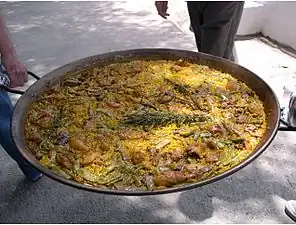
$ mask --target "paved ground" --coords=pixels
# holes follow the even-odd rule
[[[296,163],[295,133],[291,132],[281,132],[262,156],[244,169],[230,177],[202,188],[181,193],[150,197],[121,197],[100,195],[74,189],[57,183],[45,177],[36,184],[30,184],[25,182],[15,163],[1,150],[0,155],[0,222],[5,223],[292,223],[283,212],[285,200],[296,198]],[[91,55],[113,50],[144,47],[169,47],[183,49],[196,50],[192,34],[188,30],[188,18],[183,3],[171,6],[173,16],[170,21],[164,21],[156,15],[152,3],[146,2],[141,5],[131,2],[15,2],[7,3],[1,2],[0,6],[7,21],[20,56],[31,70],[41,75],[59,66],[76,59]],[[236,42],[236,46],[238,62],[256,72],[272,86],[280,98],[283,85],[295,83],[296,72],[296,59],[285,54],[279,48],[273,48],[257,39]],[[12,96],[15,102],[18,96]]]

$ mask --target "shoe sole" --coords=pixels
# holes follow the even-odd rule
[[[289,218],[295,222],[296,222],[296,218],[295,215],[294,215],[286,208],[285,207],[285,212],[289,217]]]
[[[39,179],[43,177],[43,175],[41,173],[39,176],[33,179],[28,179],[29,181],[34,182],[38,181]]]

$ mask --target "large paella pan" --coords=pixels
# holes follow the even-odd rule
[[[280,115],[279,103],[272,89],[260,78],[250,71],[229,61],[209,55],[188,51],[168,49],[137,49],[103,54],[82,59],[63,66],[47,74],[35,83],[24,93],[16,104],[12,120],[12,135],[16,145],[26,159],[43,173],[55,180],[74,187],[102,193],[124,195],[147,195],[174,192],[203,186],[232,174],[247,165],[261,154],[268,146],[275,136],[279,127]]]

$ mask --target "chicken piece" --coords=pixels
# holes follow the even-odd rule
[[[250,132],[254,131],[255,129],[256,131],[256,126],[252,124],[249,124],[245,126],[245,131]]]
[[[257,115],[263,115],[264,113],[263,108],[258,103],[252,102],[254,103],[250,103],[248,107],[248,109],[250,112],[251,113]]]
[[[178,72],[182,70],[182,67],[177,65],[172,65],[170,69],[171,72]]]
[[[210,130],[212,133],[220,133],[224,136],[228,136],[226,135],[228,134],[226,129],[223,125],[223,124],[219,122],[217,125],[213,125]]]
[[[48,109],[41,111],[39,118],[40,119],[44,117],[52,117],[53,111],[51,109]]]
[[[50,128],[52,124],[52,117],[48,116],[44,116],[46,117],[43,117],[39,120],[37,124],[41,127],[44,128]]]
[[[190,65],[190,63],[186,61],[182,60],[184,59],[179,59],[175,64],[181,67],[189,67]]]
[[[210,166],[203,166],[198,164],[192,163],[190,164],[186,164],[183,169],[188,172],[191,173],[195,174],[193,175],[195,179],[196,178],[201,176],[205,173],[208,172],[213,168]]]
[[[170,102],[175,96],[175,95],[172,91],[168,91],[160,95],[157,101],[161,104],[164,104]]]
[[[95,160],[96,162],[101,161],[96,159],[99,159],[101,157],[101,153],[97,152],[91,152],[85,156],[81,163],[83,165],[88,165],[94,162]]]
[[[35,154],[35,156],[37,160],[41,160],[43,156],[42,152],[41,151],[37,151]]]
[[[162,173],[162,174],[155,177],[154,182],[156,186],[170,187],[176,184],[181,183],[191,178],[191,176],[188,176],[184,175],[184,173],[180,171],[166,171]]]
[[[181,159],[182,157],[183,159],[183,155],[184,155],[182,151],[179,149],[175,149],[171,154],[171,158],[173,161],[177,161]]]
[[[207,142],[206,143],[209,148],[214,150],[218,148],[217,143],[213,140],[207,140]]]
[[[92,120],[86,120],[84,123],[84,127],[88,130],[90,130],[94,128],[95,126],[94,121]]]
[[[61,166],[71,170],[73,166],[73,165],[69,158],[68,159],[65,155],[61,154],[57,154],[56,157],[56,162],[61,165]]]
[[[240,88],[240,86],[238,82],[236,81],[228,81],[226,85],[226,89],[230,91],[238,91]]]
[[[210,130],[212,131],[210,132],[217,133],[221,132],[221,128],[217,125],[213,125]]]
[[[42,139],[41,135],[37,128],[35,127],[33,127],[31,131],[29,133],[28,140],[32,141],[38,144],[41,143]]]
[[[187,172],[191,173],[196,172],[198,168],[198,164],[190,163],[192,164],[187,164],[184,166],[184,170]]]
[[[142,66],[141,62],[137,61],[136,60],[133,64],[133,71],[136,73],[140,73],[142,70]],[[132,74],[134,74],[133,72]]]
[[[132,162],[135,164],[140,164],[144,162],[147,156],[146,155],[144,151],[139,150],[135,150],[133,151],[129,154],[129,158],[130,157]]]
[[[186,153],[190,156],[192,156],[197,155],[195,156],[199,157],[199,155],[197,151],[197,146],[195,145],[188,145],[185,149]]]
[[[216,162],[219,161],[220,157],[220,154],[207,154],[205,158],[206,161],[210,163]]]
[[[121,104],[116,102],[107,102],[106,105],[111,108],[115,108],[113,109],[117,108],[120,108],[121,106]]]
[[[250,142],[246,140],[244,141],[245,149],[245,150],[249,152],[252,151],[252,146]]]
[[[111,149],[109,145],[108,145],[103,141],[99,141],[100,143],[100,149],[106,152],[110,150]]]
[[[74,137],[70,137],[72,138],[69,138],[69,144],[70,148],[72,148],[76,150],[83,151],[88,151],[88,149],[89,151],[88,146],[85,145],[84,142]]]
[[[207,144],[205,143],[199,143],[196,145],[190,145],[185,148],[185,150],[189,156],[194,156],[195,154],[198,158],[202,158],[204,155],[204,151],[207,147]]]

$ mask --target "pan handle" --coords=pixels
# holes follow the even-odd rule
[[[9,87],[10,85],[10,79],[6,72],[4,73],[0,73],[0,89],[2,89],[6,91],[11,93],[23,95],[26,92],[22,91],[13,89]],[[33,73],[34,72],[28,71],[26,72],[37,80],[41,79],[40,78],[40,77]]]
[[[296,127],[289,126],[287,122],[286,122],[282,119],[280,119],[280,127],[279,125],[278,131],[296,131]],[[283,125],[285,126],[281,126],[281,124]]]

